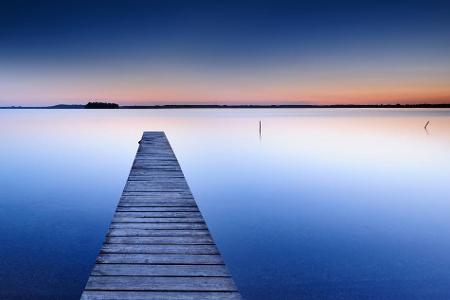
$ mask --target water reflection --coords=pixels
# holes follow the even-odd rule
[[[85,283],[124,184],[143,130],[162,130],[166,132],[215,239],[242,293],[249,299],[443,299],[450,298],[450,256],[449,180],[450,160],[450,110],[324,110],[320,109],[280,110],[261,109],[257,110],[130,110],[110,111],[42,110],[0,111],[1,164],[0,201],[0,298],[78,298]],[[428,120],[432,126],[433,135],[425,135],[423,126]],[[259,122],[258,137],[254,128]],[[264,143],[260,142],[264,128]]]
[[[262,140],[262,124],[260,120],[259,123],[259,139]]]

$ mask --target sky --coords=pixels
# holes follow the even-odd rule
[[[239,104],[313,104],[450,103],[450,1],[185,1],[15,1],[0,1],[0,106],[17,105],[35,106],[62,103],[85,103],[92,100],[110,101],[122,104],[180,104],[184,103]]]

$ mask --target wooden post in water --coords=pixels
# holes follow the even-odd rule
[[[188,186],[178,162],[164,133],[160,132],[145,132],[142,138],[126,184],[102,247],[82,295],[80,299],[149,299],[166,299],[237,300],[241,297],[212,238]]]
[[[261,139],[262,135],[262,125],[260,120],[259,122],[259,136]]]

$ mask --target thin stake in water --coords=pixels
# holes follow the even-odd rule
[[[259,122],[259,136],[261,139],[262,135],[262,125],[260,120]]]

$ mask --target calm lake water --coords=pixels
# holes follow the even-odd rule
[[[0,299],[77,299],[83,290],[121,193],[143,131],[162,130],[166,132],[214,238],[241,292],[246,299],[450,299],[450,110],[301,109],[219,110],[0,110]],[[262,120],[262,137],[258,131],[258,120]],[[429,120],[428,133],[422,126]]]

